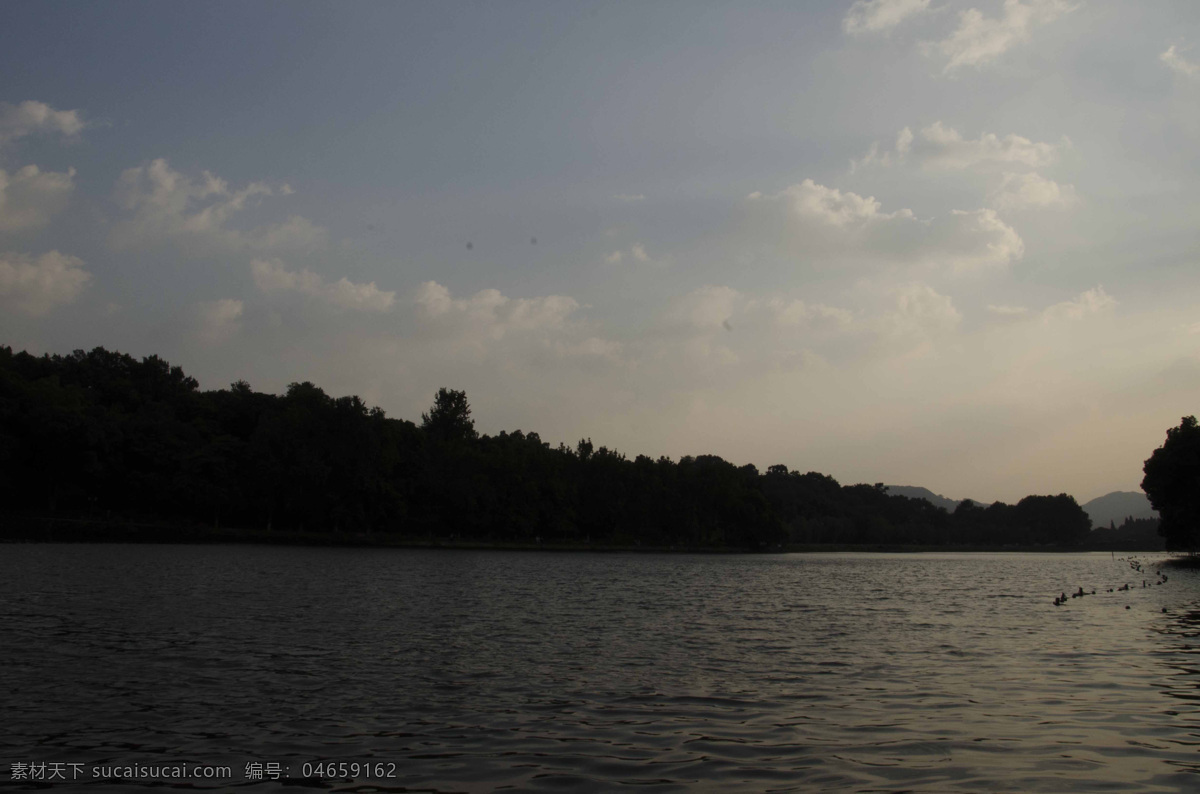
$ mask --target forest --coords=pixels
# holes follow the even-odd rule
[[[392,417],[354,396],[332,397],[310,382],[292,383],[283,395],[256,392],[243,380],[221,390],[201,391],[196,380],[155,355],[140,359],[103,349],[39,356],[0,347],[0,516],[7,539],[40,539],[39,526],[81,526],[73,539],[125,538],[121,526],[153,527],[149,540],[195,538],[200,529],[265,533],[278,540],[316,535],[369,542],[462,543],[763,551],[812,546],[888,546],[1121,548],[1125,537],[1148,531],[1141,526],[1092,533],[1089,518],[1069,494],[1027,496],[1014,505],[962,503],[952,513],[919,499],[890,495],[882,484],[841,485],[830,476],[772,465],[764,472],[711,455],[632,458],[586,439],[553,447],[534,432],[477,433],[465,393],[443,388],[419,423]]]

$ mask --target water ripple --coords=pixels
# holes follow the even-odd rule
[[[1166,586],[1139,587],[1127,562],[1104,555],[918,555],[658,556],[172,546],[9,546],[0,561],[0,624],[9,648],[0,676],[5,708],[0,744],[6,762],[75,762],[90,766],[179,763],[231,765],[233,780],[85,781],[131,791],[155,788],[368,791],[588,791],[628,786],[651,791],[1180,791],[1200,786],[1200,578],[1175,570]],[[302,765],[322,761],[393,764],[394,776],[301,778]],[[291,770],[287,781],[245,779],[247,762],[276,763]],[[0,788],[33,789],[42,784],[0,778]],[[1089,595],[1055,606],[1054,597],[1082,588]]]

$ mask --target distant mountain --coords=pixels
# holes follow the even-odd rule
[[[890,495],[897,495],[917,499],[924,499],[936,506],[943,508],[952,513],[960,502],[935,493],[926,488],[917,486],[902,486],[890,485],[886,487]]]
[[[1140,492],[1125,492],[1117,491],[1094,499],[1081,506],[1092,520],[1094,527],[1106,527],[1112,522],[1120,526],[1126,517],[1141,518],[1157,518],[1158,514],[1151,506],[1145,494]]]

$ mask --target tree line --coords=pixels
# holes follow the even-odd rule
[[[155,355],[139,359],[102,348],[39,357],[0,346],[0,499],[8,518],[58,516],[92,520],[158,522],[166,527],[207,526],[268,530],[274,533],[364,533],[401,540],[584,544],[622,546],[767,550],[790,544],[921,544],[947,546],[1076,546],[1089,540],[1091,521],[1070,495],[1028,496],[1014,505],[962,503],[951,513],[924,500],[889,494],[883,485],[842,485],[825,474],[733,464],[713,455],[632,458],[583,438],[574,447],[549,445],[534,432],[477,433],[465,393],[443,388],[419,423],[390,417],[355,396],[332,397],[310,382],[292,383],[283,395],[256,392],[243,380],[221,390],[201,391],[196,380]]]

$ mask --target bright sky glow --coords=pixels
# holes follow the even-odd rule
[[[719,454],[732,462],[822,471],[844,482],[920,484],[947,496],[985,501],[1067,491],[1082,502],[1112,490],[1137,490],[1143,461],[1182,415],[1200,413],[1200,4],[1087,0],[857,0],[853,2],[61,3],[9,3],[0,43],[0,343],[38,353],[103,346],[140,356],[156,352],[216,389],[243,378],[265,392],[308,379],[335,395],[355,393],[394,416],[418,420],[440,386],[467,390],[480,431],[534,430],[551,443],[589,437],[631,455]]]

